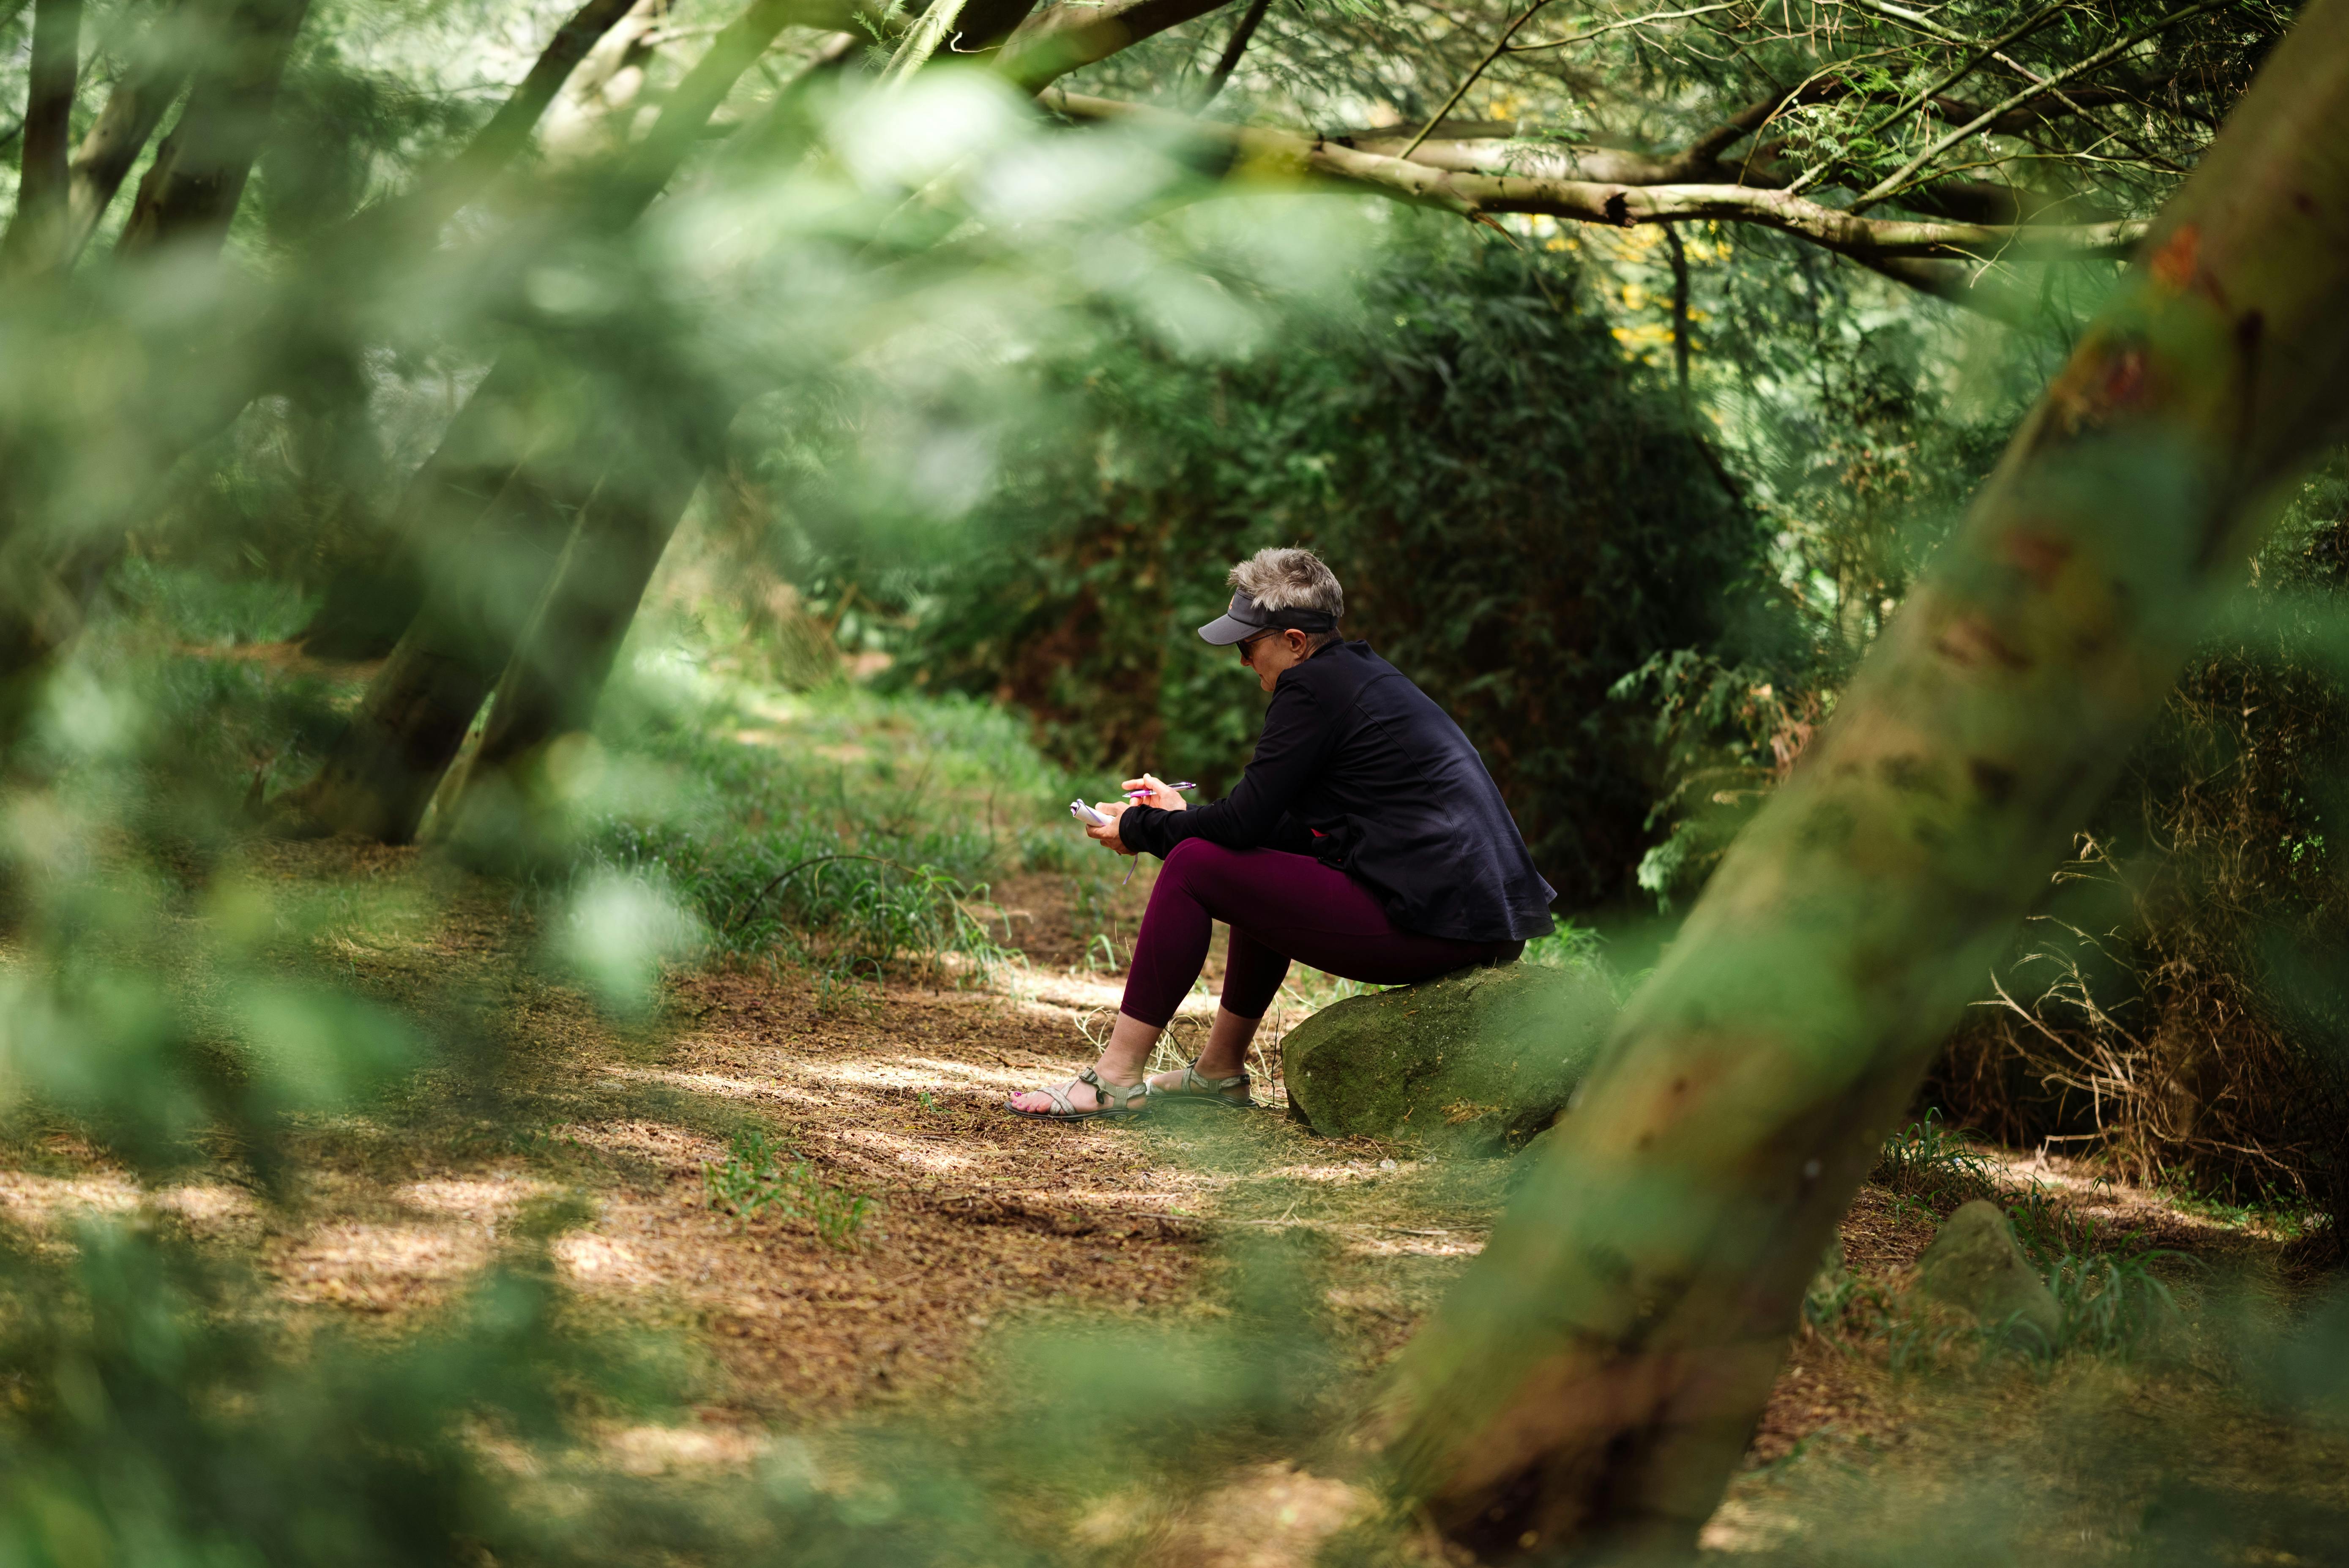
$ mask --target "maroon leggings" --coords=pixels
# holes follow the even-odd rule
[[[1309,856],[1267,849],[1232,850],[1195,837],[1177,843],[1166,857],[1139,931],[1121,1011],[1129,1017],[1163,1028],[1174,1015],[1206,964],[1213,920],[1223,919],[1232,928],[1221,1004],[1237,1016],[1259,1019],[1268,1008],[1293,960],[1345,978],[1380,985],[1407,983],[1472,965],[1513,961],[1524,948],[1521,941],[1473,942],[1414,934],[1397,929],[1368,888]]]

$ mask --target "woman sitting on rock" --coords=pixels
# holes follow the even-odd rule
[[[1143,799],[1099,805],[1110,822],[1087,833],[1121,855],[1149,851],[1164,858],[1138,936],[1121,1008],[1101,1059],[1068,1084],[1016,1095],[1009,1110],[1055,1121],[1130,1114],[1156,1100],[1249,1104],[1246,1052],[1292,960],[1365,983],[1409,983],[1469,966],[1515,961],[1527,939],[1550,931],[1552,897],[1475,749],[1447,713],[1365,643],[1338,638],[1343,592],[1331,571],[1309,550],[1273,547],[1233,568],[1230,611],[1198,631],[1210,645],[1235,646],[1271,698],[1251,762],[1227,798],[1197,807],[1151,776],[1126,783]],[[1154,1044],[1202,971],[1215,919],[1231,927],[1223,993],[1205,1047],[1189,1065],[1144,1082],[1143,1070]]]

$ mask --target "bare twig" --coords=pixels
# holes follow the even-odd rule
[[[1727,0],[1727,3],[1709,5],[1689,9],[1654,12],[1640,16],[1623,19],[1572,36],[1523,46],[1510,46],[1505,52],[1512,54],[1540,52],[1593,39],[1614,32],[1661,21],[1689,18],[1737,8],[1744,0]]]
[[[1674,223],[1667,223],[1661,225],[1673,275],[1672,317],[1673,347],[1678,390],[1684,416],[1691,411],[1690,376],[1690,276],[1684,247]]]
[[[1993,41],[1981,46],[1974,54],[1912,99],[1905,101],[1853,137],[1855,141],[1875,136],[1924,103],[1930,102],[2002,50],[2063,13],[2069,0],[2059,0]],[[1788,189],[1797,192],[1806,189],[1825,174],[1827,166],[1824,165],[1797,178]]]
[[[935,0],[908,31],[882,75],[885,84],[900,85],[919,70],[951,33],[968,0]]]
[[[1202,110],[1220,94],[1239,62],[1268,9],[1269,0],[1253,0],[1212,70],[1194,107]]]
[[[2045,77],[2040,83],[2017,92],[1972,119],[1945,134],[1858,198],[1849,210],[1857,213],[1898,192],[1913,174],[1944,152],[1972,137],[2007,112],[2051,91],[2059,84],[2106,65],[2137,45],[2186,20],[2224,8],[2232,0],[2209,0],[2175,11],[2090,56]]]
[[[1435,113],[1404,148],[1399,156],[1407,159],[1454,108],[1469,88],[1506,48],[1511,37],[1553,0],[1533,0],[1533,4],[1510,23],[1483,58],[1458,85]]]
[[[1044,103],[1077,119],[1137,119],[1183,130],[1259,174],[1286,170],[1299,176],[1354,185],[1392,198],[1440,208],[1471,219],[1496,213],[1535,213],[1618,227],[1697,218],[1760,224],[1872,264],[1910,258],[1985,254],[2019,242],[2071,255],[2115,255],[2126,253],[2143,233],[2135,222],[2064,225],[2004,225],[1866,218],[1775,191],[1714,182],[1643,184],[1543,177],[1436,166],[1430,161],[1376,152],[1298,133],[1202,121],[1113,100],[1077,97],[1055,90],[1044,95]]]

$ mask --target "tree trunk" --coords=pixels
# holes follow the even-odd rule
[[[446,561],[409,627],[369,685],[361,705],[322,770],[287,803],[311,830],[348,833],[394,843],[409,842],[439,781],[458,751],[556,561],[586,491],[574,475],[550,472],[550,465],[526,463],[513,472],[466,541],[465,562]],[[427,477],[419,483],[437,497],[441,482]]]
[[[299,827],[408,842],[483,701],[511,657],[525,617],[515,608],[533,605],[552,576],[565,535],[585,495],[578,478],[599,457],[601,436],[591,431],[549,442],[553,464],[532,459],[503,483],[484,531],[499,545],[495,560],[483,564],[464,530],[449,523],[489,469],[469,452],[515,424],[499,407],[536,384],[536,371],[509,358],[492,369],[414,486],[413,537],[436,542],[427,597],[320,773],[288,803]],[[739,78],[770,46],[800,0],[756,0],[714,42],[667,99],[660,118],[619,172],[609,222],[625,224],[643,211],[682,163],[703,126]],[[543,422],[523,418],[518,428],[543,428]]]
[[[568,78],[547,116],[542,140],[549,154],[559,162],[579,164],[616,152],[626,145],[647,65],[655,52],[651,38],[667,17],[670,0],[632,0],[631,5],[602,36]]]
[[[565,749],[592,728],[598,700],[652,576],[699,483],[700,469],[672,455],[653,454],[644,468],[614,472],[585,508],[556,573],[497,686],[482,736],[462,779],[454,779],[447,836],[475,858],[531,857],[545,846],[544,813],[564,784],[561,763]]]
[[[217,244],[222,240],[265,138],[278,87],[294,41],[306,13],[308,0],[244,0],[235,6],[218,37],[206,40],[218,57],[197,79],[184,108],[140,185],[135,205],[117,246],[117,255],[134,255],[181,239]]]
[[[0,248],[11,272],[21,274],[48,271],[57,264],[66,227],[71,113],[78,82],[82,10],[80,0],[36,0],[30,51],[27,103],[21,129],[20,173],[16,209]]]
[[[191,11],[209,16],[214,8],[172,5],[145,32],[135,47],[129,69],[115,85],[97,121],[90,128],[71,158],[65,235],[61,245],[60,265],[70,267],[88,243],[129,171],[188,78],[190,67],[186,20]]]
[[[1457,1541],[1494,1562],[1579,1547],[1688,1549],[1748,1444],[1819,1256],[1930,1056],[2122,764],[2296,476],[2349,410],[2349,0],[2315,0],[2155,229],[2142,259],[2020,432],[1935,569],[1883,635],[1822,740],[1737,842],[1481,1257],[1400,1363],[1375,1426],[1397,1478]]]

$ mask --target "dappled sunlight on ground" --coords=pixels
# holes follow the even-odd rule
[[[492,1228],[512,1219],[528,1202],[549,1196],[554,1190],[547,1182],[512,1175],[500,1175],[471,1180],[448,1179],[415,1182],[398,1189],[397,1198],[413,1208]]]
[[[43,1231],[70,1221],[78,1213],[125,1214],[138,1208],[140,1197],[137,1184],[127,1177],[107,1174],[65,1179],[10,1170],[0,1174],[0,1209],[14,1224]]]
[[[616,1467],[626,1473],[641,1476],[663,1475],[678,1470],[746,1469],[766,1451],[770,1444],[752,1433],[735,1427],[706,1426],[688,1428],[639,1426],[616,1432],[606,1438],[605,1448]]]
[[[1288,1568],[1313,1563],[1324,1543],[1348,1526],[1376,1514],[1381,1505],[1376,1494],[1356,1484],[1304,1471],[1288,1463],[1254,1466],[1225,1484],[1176,1506],[1164,1517],[1137,1560],[1154,1568]],[[1119,1516],[1105,1510],[1092,1523],[1102,1544],[1113,1544]],[[1439,1552],[1428,1552],[1415,1559],[1433,1565],[1444,1561]]]
[[[306,1304],[329,1304],[376,1314],[428,1304],[442,1300],[441,1289],[483,1267],[492,1255],[488,1238],[477,1231],[339,1222],[314,1227],[296,1243],[275,1252],[272,1265],[285,1300]]]
[[[88,1146],[60,1141],[47,1150],[53,1159],[88,1168],[69,1177],[16,1169],[0,1169],[0,1219],[36,1234],[53,1236],[84,1216],[129,1217],[143,1210],[172,1219],[199,1237],[217,1238],[254,1230],[259,1211],[250,1193],[219,1183],[193,1183],[145,1189],[128,1174],[108,1168]]]
[[[148,1189],[69,1137],[26,1147],[0,1174],[0,1219],[55,1245],[78,1214],[161,1217],[245,1258],[296,1315],[419,1324],[499,1260],[544,1254],[591,1314],[672,1334],[700,1359],[694,1422],[612,1427],[601,1438],[610,1466],[640,1476],[742,1470],[807,1424],[853,1412],[936,1411],[968,1397],[1029,1331],[1082,1323],[1206,1324],[1231,1314],[1230,1244],[1279,1235],[1303,1246],[1302,1300],[1350,1387],[1367,1387],[1478,1254],[1507,1196],[1506,1162],[1433,1158],[1409,1144],[1314,1138],[1283,1118],[1279,1084],[1258,1074],[1259,1109],[1164,1108],[1135,1124],[1025,1122],[1002,1109],[1010,1093],[1070,1076],[1119,992],[1115,975],[1088,969],[1068,900],[1041,877],[999,892],[1034,948],[984,985],[942,990],[893,982],[841,1003],[796,976],[724,970],[675,974],[652,1021],[617,1026],[530,966],[535,936],[498,895],[409,856],[367,851],[370,899],[332,940],[367,983],[480,993],[502,1028],[493,1084],[379,1119],[344,1116],[307,1133],[283,1206],[222,1180],[179,1181]],[[1981,1474],[2080,1495],[2081,1516],[2107,1530],[2109,1497],[2042,1452],[2061,1411],[2152,1412],[2193,1395],[2147,1373],[2064,1369],[2049,1380],[1979,1359],[1895,1375],[1884,1339],[1800,1328],[1748,1459],[1704,1539],[1722,1552],[1795,1552],[1819,1521],[1907,1494],[1918,1509]],[[1177,1496],[1116,1495],[1090,1504],[1072,1528],[1111,1559],[1167,1567],[1298,1568],[1373,1505],[1352,1483],[1237,1455],[1238,1471]],[[2002,1188],[2040,1189],[2109,1228],[2216,1253],[2263,1245],[2245,1228],[2182,1213],[2158,1196],[2095,1181],[2060,1158],[2007,1153],[1993,1160]],[[833,1236],[788,1203],[740,1220],[712,1206],[706,1173],[752,1131],[818,1188],[869,1204],[861,1221]],[[1892,1298],[1907,1283],[1940,1216],[1918,1199],[1866,1189],[1842,1226],[1842,1256],[1855,1275]],[[334,877],[358,851],[325,846],[270,851],[285,875]],[[1146,875],[1091,916],[1118,942],[1148,894]],[[2247,1430],[2238,1481],[2251,1486],[2280,1437]],[[453,901],[435,919],[409,877]],[[1214,1006],[1204,989],[1186,1011],[1196,1025]]]

